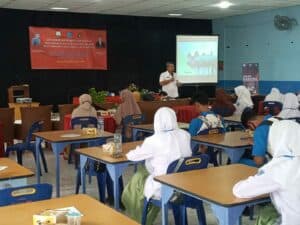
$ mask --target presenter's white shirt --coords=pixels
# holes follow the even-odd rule
[[[162,90],[167,93],[169,97],[176,98],[179,96],[178,91],[177,83],[176,78],[176,73],[173,73],[173,76],[167,71],[162,73],[161,72],[159,82],[165,81],[167,80],[171,80],[174,76],[174,81],[169,83],[166,85],[162,86]]]

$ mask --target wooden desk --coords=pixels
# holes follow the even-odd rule
[[[67,207],[74,206],[84,215],[81,220],[81,225],[114,225],[118,224],[127,225],[138,225],[138,223],[108,207],[96,200],[86,195],[74,195],[55,199],[35,202],[2,207],[0,208],[1,220],[1,224],[9,225],[32,224],[32,218],[35,213],[39,213],[45,210],[50,209],[54,209]]]
[[[88,158],[98,161],[105,164],[109,174],[113,181],[114,196],[116,196],[114,199],[114,206],[118,211],[119,207],[119,202],[120,198],[119,193],[120,193],[119,186],[119,178],[123,173],[125,169],[128,165],[134,163],[127,159],[125,155],[131,150],[135,149],[137,145],[141,145],[144,141],[138,141],[134,142],[123,143],[122,145],[123,157],[115,158],[111,157],[108,153],[104,153],[102,147],[94,147],[77,149],[76,152],[80,155],[81,177],[82,185],[83,189],[83,193],[86,193],[86,188],[85,169],[85,165]]]
[[[154,125],[152,124],[142,124],[140,125],[130,125],[130,126],[132,129],[133,140],[136,141],[138,136],[139,131],[140,132],[153,134],[154,132]],[[178,123],[178,127],[181,129],[183,129],[187,130],[189,128],[189,124],[187,123]]]
[[[3,189],[9,187],[14,187],[23,186],[27,184],[27,178],[33,176],[34,174],[32,171],[20,165],[14,161],[8,158],[0,158],[0,166],[7,166],[7,168],[1,171],[0,172],[0,189]]]
[[[14,108],[15,116],[15,120],[21,120],[21,115],[20,108],[23,107],[39,107],[40,102],[32,102],[30,103],[8,103],[9,107],[10,108]]]
[[[227,117],[225,117],[223,118],[225,122],[232,123],[241,124],[241,115],[239,114],[234,114],[234,115]],[[258,114],[258,118],[260,118],[260,119],[264,117],[265,116],[259,115]]]
[[[181,98],[183,99],[179,99],[164,101],[142,101],[138,102],[138,104],[142,112],[145,116],[145,123],[149,124],[152,123],[153,123],[154,115],[157,110],[162,107],[169,107],[171,108],[175,106],[188,105],[190,104],[190,99],[188,98]]]
[[[237,163],[240,159],[243,154],[245,149],[253,146],[250,143],[251,139],[252,139],[246,132],[242,131],[236,131],[232,132],[228,132],[221,134],[200,135],[192,137],[192,145],[194,150],[195,145],[200,144],[207,146],[210,146],[215,148],[222,149],[226,152],[231,160],[232,163]]]
[[[51,144],[53,152],[54,152],[56,160],[55,164],[56,170],[56,196],[60,198],[60,154],[67,145],[78,143],[87,143],[91,145],[98,145],[104,142],[108,138],[113,136],[113,134],[108,132],[104,132],[100,135],[89,135],[85,134],[80,130],[68,130],[52,131],[38,132],[33,134],[36,138],[36,155],[38,159],[40,154],[38,150],[40,144],[43,140]],[[40,173],[36,172],[37,183],[40,183]],[[39,171],[40,167],[39,159],[37,161],[36,171]],[[73,137],[67,136],[69,135],[74,135]]]
[[[162,217],[164,225],[167,224],[167,212],[168,208],[167,203],[175,190],[177,191],[207,202],[211,204],[212,209],[219,221],[219,225],[235,225],[245,207],[259,203],[269,201],[268,195],[251,199],[240,199],[233,196],[232,190],[235,183],[257,173],[257,168],[239,164],[234,165],[232,165],[217,167],[212,167],[207,169],[197,170],[186,172],[161,176],[155,178],[156,181],[162,183],[162,195],[163,213]]]

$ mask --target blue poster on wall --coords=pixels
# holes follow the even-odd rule
[[[259,92],[259,64],[257,63],[245,63],[242,65],[242,69],[243,83],[251,93],[252,94],[258,94]]]

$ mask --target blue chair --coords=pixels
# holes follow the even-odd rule
[[[181,194],[181,198],[179,203],[169,203],[169,206],[172,208],[175,220],[175,224],[178,225],[180,220],[183,225],[187,224],[186,208],[192,208],[197,210],[198,220],[200,225],[206,225],[206,218],[204,209],[202,201],[186,195]],[[209,157],[205,154],[200,154],[202,155],[184,158],[183,160],[176,160],[170,164],[167,170],[167,174],[183,172],[207,168],[209,160]],[[144,205],[142,219],[141,224],[146,225],[148,208],[150,203],[158,207],[161,207],[161,200],[151,199],[148,202],[146,198],[144,200]]]
[[[75,117],[77,118],[72,118],[71,123],[72,130],[73,129],[80,129],[89,127],[93,127],[96,128],[97,126],[97,118],[93,117]],[[71,164],[72,160],[72,158],[74,151],[75,148],[79,148],[80,146],[80,144],[72,144],[70,150],[68,158],[68,163]]]
[[[0,191],[0,206],[4,206],[28,202],[39,201],[44,200],[51,199],[52,195],[52,185],[50,184],[45,183],[43,184],[37,184],[19,187],[13,188],[9,188],[1,190]]]
[[[40,159],[36,159],[36,148],[35,141],[32,141],[33,137],[33,133],[41,131],[44,123],[43,121],[36,121],[38,122],[34,122],[30,128],[26,138],[24,142],[15,144],[11,146],[8,146],[6,150],[6,157],[9,157],[10,152],[11,152],[15,151],[17,155],[17,162],[21,165],[23,164],[22,155],[23,157],[23,152],[27,150],[33,153],[33,154],[35,161],[39,160]],[[43,164],[45,172],[47,173],[48,172],[47,163],[45,158],[44,153],[40,145],[39,148],[39,149]]]
[[[86,165],[86,172],[89,176],[89,178],[92,176],[96,176],[97,180],[99,195],[99,200],[104,203],[105,201],[105,188],[107,185],[107,191],[109,196],[113,197],[113,192],[111,183],[112,183],[111,179],[107,172],[105,165],[101,163],[97,163],[96,161],[89,159],[88,158]],[[71,123],[72,129],[76,128],[97,127],[97,119],[93,117],[76,117],[71,120]],[[81,185],[81,174],[80,167],[78,167],[77,171],[76,184],[75,193],[77,194],[79,193],[79,189]],[[69,160],[70,160],[73,149],[78,148],[81,146],[78,144],[73,144],[70,151]],[[121,176],[120,178],[120,189],[122,192],[123,188],[123,181]],[[94,142],[93,145],[100,145],[104,144],[104,141],[101,142],[97,141],[99,142]],[[97,170],[96,166],[97,167],[102,167],[101,170]]]
[[[138,125],[143,123],[145,119],[145,116],[142,114],[136,114],[134,115],[129,115],[124,118],[123,117],[122,124],[123,128],[122,130],[123,142],[128,142],[132,141],[132,137],[126,137],[126,131],[130,125]]]

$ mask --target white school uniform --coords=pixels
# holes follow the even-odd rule
[[[166,85],[164,85],[162,86],[162,90],[167,93],[169,97],[176,98],[179,96],[178,91],[177,83],[176,79],[177,77],[176,73],[173,73],[173,76],[167,71],[164,72],[160,74],[159,82],[170,80],[174,77],[174,81],[171,82]]]
[[[162,107],[155,113],[154,122],[154,134],[150,137],[146,138],[142,145],[134,150],[129,152],[127,155],[127,158],[132,161],[140,161],[145,160],[145,164],[146,168],[150,175],[148,177],[145,184],[144,190],[144,194],[147,199],[149,199],[153,197],[157,199],[161,199],[161,183],[154,181],[154,177],[157,176],[166,174],[168,166],[170,165],[170,163],[182,157],[186,157],[191,156],[192,152],[190,146],[191,137],[189,133],[185,131],[178,128],[177,124],[177,120],[175,112],[171,109],[166,107]]]
[[[287,120],[283,120],[274,124],[270,129],[269,138],[270,145],[273,158],[271,161],[260,169],[257,175],[249,177],[248,179],[239,182],[234,186],[233,191],[234,195],[240,198],[250,198],[269,193],[273,203],[281,217],[280,225],[300,225],[300,149],[299,147],[300,125],[295,122]]]

